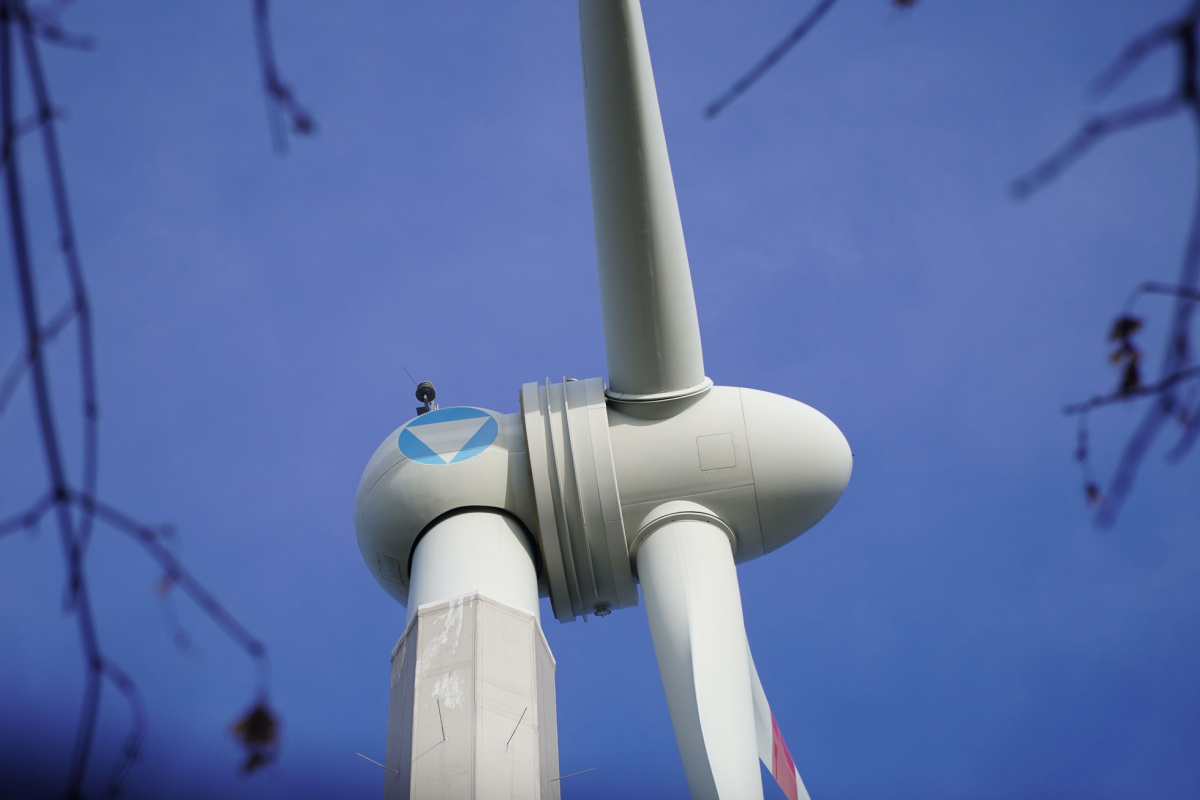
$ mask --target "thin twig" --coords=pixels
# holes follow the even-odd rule
[[[85,564],[86,549],[95,516],[102,511],[106,522],[137,539],[166,572],[257,664],[259,699],[247,718],[257,727],[242,735],[258,765],[273,757],[277,723],[266,702],[270,674],[265,650],[166,549],[155,531],[96,499],[98,452],[97,397],[90,307],[69,207],[55,123],[63,114],[52,105],[38,49],[42,40],[69,46],[87,46],[83,39],[64,33],[56,17],[70,0],[59,0],[48,9],[30,10],[23,0],[0,0],[0,164],[3,168],[4,195],[24,336],[22,351],[0,380],[0,414],[17,388],[28,376],[49,489],[22,513],[0,520],[0,536],[33,527],[53,510],[67,573],[66,608],[76,619],[85,670],[83,696],[66,781],[65,797],[80,798],[92,751],[104,682],[121,692],[130,710],[130,726],[107,789],[107,796],[115,797],[139,752],[146,731],[146,715],[141,696],[129,675],[103,654],[98,640]],[[61,255],[65,262],[70,295],[67,303],[46,321],[40,316],[18,152],[21,135],[40,131]],[[60,442],[46,360],[48,345],[74,322],[79,339],[78,360],[82,390],[83,464],[78,489],[69,479]],[[27,121],[18,119],[15,48],[21,48],[35,112]]]
[[[1103,96],[1113,89],[1128,76],[1146,55],[1163,46],[1169,44],[1178,33],[1179,21],[1174,20],[1153,28],[1131,41],[1122,51],[1092,82],[1091,89],[1097,96]]]
[[[1108,527],[1112,525],[1132,488],[1138,470],[1147,450],[1168,418],[1173,407],[1171,395],[1162,395],[1151,405],[1138,428],[1128,441],[1119,461],[1107,493],[1096,515],[1096,524],[1101,527]]]
[[[77,326],[84,426],[82,489],[89,497],[96,494],[98,462],[98,408],[91,312],[66,189],[66,184],[54,120],[54,111],[32,28],[29,14],[24,14],[20,18],[26,65],[39,117],[43,120],[40,128],[59,238],[59,245],[66,267]],[[79,537],[82,548],[86,549],[90,535],[92,522],[90,514],[86,510],[80,524]]]
[[[1192,449],[1200,435],[1200,392],[1197,386],[1193,384],[1190,397],[1177,401],[1176,417],[1184,425],[1184,430],[1180,438],[1166,455],[1167,462],[1173,464],[1177,463]]]
[[[1178,280],[1172,284],[1146,280],[1130,293],[1123,312],[1116,320],[1108,338],[1119,346],[1110,359],[1123,370],[1118,390],[1064,407],[1064,413],[1079,416],[1075,458],[1083,471],[1086,499],[1099,506],[1095,519],[1100,527],[1113,524],[1131,489],[1144,457],[1169,420],[1178,420],[1185,430],[1166,458],[1175,463],[1192,447],[1200,433],[1196,378],[1200,376],[1200,367],[1192,359],[1191,322],[1200,298],[1200,193],[1198,189]],[[1023,198],[1057,178],[1103,137],[1184,111],[1192,125],[1196,150],[1200,153],[1200,46],[1197,41],[1200,24],[1200,0],[1194,0],[1183,15],[1156,26],[1132,40],[1094,82],[1093,89],[1101,95],[1125,79],[1148,54],[1164,47],[1173,47],[1178,55],[1175,88],[1168,96],[1090,119],[1072,138],[1039,165],[1012,185],[1013,194]],[[1125,445],[1106,492],[1102,494],[1091,470],[1088,434],[1090,412],[1103,407],[1150,398],[1153,402]],[[1142,353],[1133,338],[1144,322],[1132,313],[1137,300],[1148,293],[1175,297],[1157,381],[1144,384],[1141,379]]]
[[[160,612],[164,626],[170,635],[172,641],[181,652],[195,657],[199,655],[191,639],[180,618],[177,606],[174,602],[172,590],[174,583],[169,577],[164,576],[160,581],[156,590]]]
[[[255,35],[267,107],[268,119],[275,151],[281,154],[287,152],[288,134],[306,136],[316,132],[316,122],[312,115],[299,103],[290,87],[281,77],[274,52],[270,23],[269,0],[254,0],[253,13]]]
[[[57,0],[50,5],[35,9],[27,6],[23,8],[25,18],[31,23],[34,33],[41,39],[49,43],[66,48],[80,50],[91,50],[95,45],[95,41],[92,37],[68,32],[61,25],[59,17],[64,10],[72,4],[72,0]]]
[[[26,372],[31,360],[31,356],[28,347],[15,358],[0,380],[0,416],[4,413],[10,401]],[[40,335],[40,350],[44,350],[44,346],[53,342],[57,337],[76,316],[77,312],[73,303],[67,303],[45,325]]]
[[[1015,181],[1011,190],[1016,198],[1027,197],[1057,177],[1090,149],[1101,138],[1151,121],[1169,116],[1182,108],[1180,98],[1172,96],[1142,103],[1121,111],[1095,117],[1087,121],[1073,137],[1033,170]]]
[[[11,516],[0,521],[0,537],[20,530],[33,528],[40,520],[56,503],[51,493],[47,493],[24,512]]]
[[[4,413],[10,401],[26,372],[30,361],[28,352],[22,352],[15,358],[6,371],[3,378],[0,378],[0,416]]]
[[[1156,396],[1172,389],[1182,382],[1200,376],[1200,364],[1174,373],[1153,384],[1142,386],[1127,392],[1119,391],[1093,397],[1081,402],[1068,405],[1062,409],[1063,415],[1072,416],[1086,413],[1095,409],[1124,402],[1141,397]]]
[[[768,72],[797,44],[806,36],[835,4],[838,0],[819,0],[816,6],[777,44],[757,63],[719,96],[707,105],[704,111],[705,118],[712,119],[742,95]]]
[[[72,499],[82,507],[90,507],[98,518],[137,541],[159,565],[167,578],[177,585],[237,644],[254,660],[258,669],[259,694],[265,697],[269,684],[269,664],[265,647],[200,583],[164,545],[158,532],[132,518],[105,502],[74,493]]]
[[[105,674],[126,699],[132,716],[130,729],[121,750],[106,792],[106,797],[113,798],[118,796],[123,782],[133,764],[140,755],[142,743],[145,737],[146,725],[145,705],[136,686],[127,674],[108,661],[104,662],[103,669]]]
[[[92,743],[100,696],[103,659],[98,646],[82,562],[82,553],[71,515],[66,477],[54,419],[46,367],[41,355],[41,325],[30,256],[14,125],[16,120],[12,30],[13,17],[22,17],[20,0],[5,0],[0,6],[0,130],[3,134],[0,149],[5,164],[4,181],[11,242],[18,279],[21,308],[29,354],[29,370],[33,387],[36,413],[64,556],[68,569],[68,595],[78,623],[86,670],[84,697],[67,779],[67,796],[72,797],[79,795]]]
[[[1188,300],[1193,302],[1200,301],[1200,290],[1188,287],[1151,281],[1147,281],[1139,285],[1130,295],[1125,307],[1127,312],[1131,312],[1135,301],[1143,295],[1150,294],[1171,296]]]

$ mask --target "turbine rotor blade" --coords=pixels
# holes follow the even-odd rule
[[[752,681],[753,670],[748,651],[732,548],[725,528],[697,519],[678,519],[652,532],[637,551],[636,562],[656,655],[692,800],[760,800],[763,796],[757,753]]]
[[[684,239],[639,0],[579,0],[587,134],[596,244],[609,380],[609,397],[630,401],[664,399],[698,393],[712,384],[705,376],[698,320]]]
[[[747,655],[750,671],[757,747],[760,759],[775,779],[788,800],[810,800],[810,796],[795,766],[794,761],[784,741],[769,705],[747,644]]]

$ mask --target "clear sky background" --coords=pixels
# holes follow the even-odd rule
[[[645,15],[689,251],[710,378],[788,395],[820,409],[841,427],[856,454],[854,476],[838,508],[802,539],[739,569],[749,640],[780,726],[815,800],[874,798],[1193,798],[1200,794],[1200,548],[1196,489],[1200,457],[1166,468],[1159,443],[1114,529],[1092,527],[1062,405],[1114,386],[1104,335],[1129,290],[1142,279],[1174,279],[1194,198],[1195,148],[1183,118],[1109,140],[1044,193],[1019,204],[1007,185],[1067,137],[1093,107],[1084,87],[1132,35],[1182,9],[1183,0],[923,0],[908,14],[881,0],[846,0],[760,85],[711,123],[701,110],[808,10],[808,2],[647,0]],[[354,754],[384,755],[389,656],[405,617],[362,564],[351,519],[358,477],[378,442],[413,414],[411,373],[437,384],[440,402],[515,411],[523,381],[605,375],[590,209],[575,4],[568,2],[286,2],[274,6],[277,52],[286,77],[319,119],[320,132],[279,159],[270,148],[247,2],[169,3],[78,3],[65,20],[100,43],[91,54],[47,49],[68,177],[95,314],[101,402],[101,495],[143,520],[176,524],[184,560],[269,647],[284,748],[275,766],[243,779],[228,727],[253,699],[252,665],[186,600],[178,604],[199,655],[174,650],[154,596],[159,573],[128,540],[102,529],[89,555],[103,648],[140,683],[150,713],[146,751],[126,785],[130,797],[378,798],[383,774]],[[686,797],[686,788],[642,608],[563,626],[543,611],[557,671],[561,771],[596,770],[563,782],[563,798]],[[0,542],[0,794],[56,795],[66,770],[83,681],[74,621],[62,614],[65,572],[51,525]],[[27,387],[0,421],[0,517],[21,509],[45,487]],[[23,140],[46,309],[63,293],[33,139]],[[107,691],[90,785],[98,792],[128,721],[121,699]],[[1122,407],[1095,417],[1097,465],[1106,475],[1140,412]],[[78,456],[73,343],[65,337],[53,352],[61,421]],[[1173,88],[1173,56],[1159,54],[1106,104],[1161,95]],[[0,354],[21,341],[14,281],[0,282]],[[1164,315],[1156,314],[1145,339],[1157,343]]]

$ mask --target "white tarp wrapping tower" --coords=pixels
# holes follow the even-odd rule
[[[511,798],[525,800],[557,800],[559,796],[554,674],[555,662],[534,616],[478,594],[420,607],[393,652],[386,767],[384,800]]]

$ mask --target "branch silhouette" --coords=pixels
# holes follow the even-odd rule
[[[836,4],[837,0],[821,0],[797,25],[757,63],[728,89],[708,105],[704,111],[704,117],[711,119],[746,92],[768,72],[797,44],[810,32],[831,8]]]
[[[1198,175],[1196,203],[1176,284],[1147,281],[1136,287],[1110,329],[1108,339],[1117,345],[1109,361],[1121,371],[1116,389],[1064,407],[1064,414],[1078,416],[1075,458],[1083,473],[1085,499],[1097,507],[1095,522],[1103,528],[1112,525],[1128,497],[1147,452],[1170,422],[1183,428],[1179,439],[1166,456],[1169,463],[1179,462],[1194,445],[1200,433],[1200,366],[1193,363],[1192,318],[1200,298],[1200,179]],[[1012,185],[1011,192],[1020,200],[1049,185],[1104,137],[1183,113],[1192,124],[1196,149],[1200,154],[1200,0],[1194,0],[1182,15],[1159,24],[1133,39],[1092,84],[1097,95],[1106,94],[1132,73],[1148,55],[1166,47],[1177,54],[1176,86],[1168,96],[1090,118],[1068,141]],[[1106,491],[1102,491],[1090,462],[1089,427],[1092,412],[1100,408],[1149,399],[1149,406],[1122,451]],[[1174,298],[1167,325],[1168,334],[1156,379],[1148,384],[1142,380],[1143,353],[1135,340],[1145,321],[1134,313],[1139,300],[1149,294]]]
[[[1172,115],[1181,108],[1181,100],[1173,95],[1166,98],[1142,103],[1121,111],[1092,118],[1069,140],[1031,172],[1020,178],[1013,184],[1012,193],[1019,198],[1026,197],[1054,179],[1069,167],[1103,137]]]
[[[0,166],[13,267],[17,280],[23,345],[0,379],[0,415],[4,414],[18,389],[29,384],[48,488],[22,512],[0,519],[0,539],[23,530],[36,532],[44,518],[53,518],[67,573],[66,610],[75,618],[84,664],[84,689],[63,796],[81,799],[91,760],[102,693],[107,684],[123,696],[130,714],[129,728],[104,793],[114,798],[140,752],[148,718],[142,697],[130,675],[105,654],[98,637],[87,571],[87,548],[97,522],[136,541],[164,573],[157,588],[175,643],[185,650],[190,642],[169,605],[172,590],[177,587],[254,663],[256,674],[254,701],[233,726],[233,734],[247,751],[242,768],[247,773],[274,760],[278,745],[278,719],[269,704],[270,669],[266,649],[173,554],[165,543],[166,533],[142,523],[98,498],[98,409],[92,312],[67,194],[65,177],[55,125],[65,114],[52,103],[39,49],[42,43],[77,49],[91,49],[91,38],[70,33],[60,25],[59,16],[71,3],[65,0],[34,9],[24,0],[0,0]],[[44,159],[59,252],[65,269],[70,299],[48,318],[41,314],[19,150],[21,140],[36,133]],[[49,346],[73,326],[77,339],[82,423],[82,462],[77,482],[70,479],[55,413],[56,406],[48,368]],[[254,24],[275,149],[285,150],[287,134],[309,134],[316,125],[280,77],[271,45],[267,0],[253,0]],[[18,115],[18,95],[28,93],[35,112],[24,119]],[[18,73],[22,68],[26,87],[18,89]]]
[[[743,95],[769,72],[813,29],[832,8],[838,0],[819,0],[816,6],[778,43],[772,48],[752,67],[732,84],[728,89],[707,105],[704,110],[704,118],[713,119],[727,107]],[[916,4],[916,0],[891,0],[892,4],[899,8],[909,8]]]
[[[306,136],[314,134],[317,128],[315,118],[299,103],[290,87],[282,78],[275,58],[270,23],[269,0],[254,0],[253,13],[255,36],[267,106],[268,120],[273,143],[276,153],[286,153],[289,135]]]

